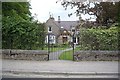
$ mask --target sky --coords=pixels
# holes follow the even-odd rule
[[[58,16],[60,16],[61,21],[75,21],[80,19],[77,17],[76,18],[76,14],[75,14],[70,17],[68,17],[68,14],[72,12],[75,12],[76,8],[74,7],[72,10],[69,6],[67,10],[65,10],[63,6],[62,6],[60,2],[56,3],[57,0],[49,0],[51,1],[45,0],[30,0],[31,8],[33,9],[30,10],[32,14],[32,16],[35,16],[35,20],[36,19],[40,22],[46,22],[49,18],[50,14],[54,17],[56,21],[58,20]],[[82,17],[84,19],[89,17],[91,16],[86,15],[84,16],[83,14]]]

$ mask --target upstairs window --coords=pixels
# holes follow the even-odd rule
[[[75,28],[76,27],[72,26],[71,31],[74,32],[75,32]]]
[[[72,29],[72,32],[75,32],[75,29]]]
[[[51,32],[52,31],[52,27],[50,25],[48,28],[48,32]]]

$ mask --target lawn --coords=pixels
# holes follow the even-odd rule
[[[68,50],[70,51],[66,51],[62,53],[59,57],[60,60],[73,60],[73,50]],[[77,46],[74,51],[80,50],[79,46],[78,48]]]
[[[60,60],[73,60],[73,50],[68,50],[70,51],[66,51],[62,53],[59,57]]]
[[[50,46],[49,50],[51,51],[49,52],[54,52],[67,49],[67,48],[71,48],[70,47],[69,45],[57,45],[59,44]],[[47,50],[48,52],[48,45],[44,46],[44,49],[42,50]],[[40,50],[41,50],[41,49],[40,48]]]
[[[68,48],[60,47],[50,47],[50,52],[54,52],[67,49]],[[45,49],[44,47],[44,50],[48,50],[47,46]]]

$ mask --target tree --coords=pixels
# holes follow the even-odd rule
[[[98,16],[96,13],[97,18],[97,20],[96,18],[97,23],[107,26],[108,26],[113,23],[118,22],[118,13],[119,9],[120,5],[119,7],[120,2],[114,2],[116,3],[110,2],[102,2],[97,6],[94,7],[100,7],[100,10]]]
[[[67,15],[70,16],[73,14],[77,14],[76,15],[81,17],[81,14],[85,14],[94,15],[97,17],[96,20],[97,24],[102,25],[107,25],[108,27],[109,23],[113,23],[118,21],[118,11],[120,10],[118,10],[120,7],[120,2],[94,2],[86,1],[84,0],[80,2],[81,1],[72,0],[70,1],[66,0],[62,0],[61,3],[62,7],[63,6],[66,10],[68,6],[71,6],[71,10],[72,9],[75,7],[77,7],[76,11],[69,14]]]
[[[16,13],[17,14],[22,17],[22,18],[26,20],[30,18],[31,16],[31,12],[29,11],[30,7],[30,4],[27,2],[3,2],[2,5],[2,15],[5,16],[12,16],[15,11]]]
[[[3,13],[2,22],[2,48],[9,49],[37,49],[36,43],[39,42],[38,44],[44,43],[44,40],[40,42],[39,38],[40,39],[41,39],[44,38],[37,34],[44,34],[44,31],[41,30],[45,27],[44,26],[42,23],[37,24],[39,23],[37,21],[33,21],[29,11],[30,7],[29,3],[19,2],[5,2],[1,5],[3,6],[2,8],[3,12],[2,15]],[[40,47],[42,46],[37,46]]]

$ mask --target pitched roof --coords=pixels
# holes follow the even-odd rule
[[[52,23],[59,27],[60,30],[62,26],[64,28],[62,29],[70,30],[72,28],[70,27],[76,26],[80,23],[77,21],[60,21],[60,24],[59,21],[55,21],[55,19],[53,18],[49,18],[46,22],[46,24],[49,20],[53,22]]]
[[[70,30],[71,27],[76,26],[79,24],[78,21],[60,21],[60,23],[57,22],[59,21],[55,21],[56,24],[61,26],[58,26],[61,28],[62,27],[67,30]]]

